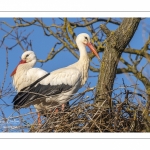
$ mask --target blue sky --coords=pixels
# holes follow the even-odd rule
[[[35,53],[38,59],[45,59],[47,55],[51,49],[57,41],[58,40],[53,37],[49,37],[45,36],[42,29],[38,27],[34,26],[30,26],[32,27],[22,28],[18,31],[24,31],[22,35],[26,35],[30,32],[33,32],[32,33],[29,37],[32,41],[32,46]],[[77,61],[77,60],[69,51],[65,49],[66,50],[62,51],[55,56],[54,59],[47,62],[42,65],[42,69],[43,69],[49,72],[69,65]],[[140,49],[148,38],[148,33],[150,26],[150,19],[148,18],[142,21],[139,26],[133,38],[130,43],[130,47]],[[9,51],[8,53],[9,57],[8,56],[9,64],[6,78],[5,87],[5,88],[11,83],[12,85],[12,80],[10,76],[11,73],[18,63],[23,52],[21,48],[17,45],[14,49]],[[6,67],[6,51],[4,47],[0,47],[0,58],[1,62],[0,69],[1,67],[0,82],[0,87],[4,79],[4,75]],[[122,77],[125,81],[126,85],[129,85],[134,84],[129,81],[129,79],[126,75],[117,75],[115,81],[114,88],[116,88],[122,85]],[[11,106],[7,107],[2,107],[4,112],[5,112],[6,117],[9,117],[14,111]],[[86,83],[90,83],[90,87],[96,86],[97,82],[97,77],[89,77],[88,81]],[[14,24],[12,18],[0,18],[0,22],[4,21],[12,25]],[[9,47],[15,43],[16,42],[12,39],[10,38],[6,40],[4,44],[8,46]],[[13,97],[9,95],[3,98],[3,100],[7,102],[5,103],[11,104]],[[76,35],[83,32],[90,33],[85,29],[87,28],[77,28],[79,29],[75,29]],[[43,18],[44,22],[49,25],[53,23],[51,18]],[[107,27],[111,30],[114,30],[118,27],[109,23]],[[20,111],[22,115],[28,112],[30,111],[27,109],[23,109]],[[90,71],[89,72],[89,76],[97,76],[98,74],[99,73],[94,73]],[[2,38],[6,33],[0,31],[0,41]],[[93,61],[96,65],[99,65],[98,59],[94,58]],[[123,54],[122,57],[129,61],[128,56],[127,54]],[[144,58],[139,67],[139,68],[145,64],[146,60]],[[6,30],[10,30],[9,28],[3,25],[0,25],[0,27],[4,28]],[[41,63],[37,62],[35,66],[36,67],[41,67]],[[144,86],[139,81],[140,88],[144,90]],[[79,92],[85,91],[85,87],[87,84],[84,87],[78,91]],[[71,21],[78,20],[75,18],[70,18]],[[60,22],[57,17],[56,19],[55,17],[56,22],[60,23]],[[100,23],[97,23],[93,26],[99,26]],[[135,77],[131,77],[133,78],[131,79],[135,81]],[[31,120],[27,120],[27,122],[32,122]],[[99,54],[101,58],[102,58],[102,54]],[[147,69],[145,73],[149,73]],[[85,94],[88,95],[92,95],[89,93]],[[32,21],[32,18],[28,19]],[[1,100],[0,104],[3,103]]]

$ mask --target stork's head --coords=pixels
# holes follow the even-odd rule
[[[89,43],[90,43],[90,36],[86,33],[82,33],[78,35],[76,39],[76,43],[81,42],[86,45]]]
[[[90,48],[90,50],[94,53],[96,57],[100,60],[100,58],[95,48],[90,41],[90,36],[86,33],[82,33],[78,35],[76,39],[76,43],[79,44],[77,43],[82,43]]]
[[[36,59],[36,57],[33,51],[27,51],[23,53],[21,57],[21,59],[24,63],[28,63],[32,61],[35,61]]]
[[[21,60],[17,66],[11,74],[12,77],[15,73],[16,74],[17,69],[19,66],[20,65],[27,64],[29,67],[30,68],[34,66],[36,62],[36,57],[33,51],[27,51],[23,53],[21,57]]]

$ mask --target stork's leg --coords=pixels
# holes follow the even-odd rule
[[[58,109],[57,107],[55,110],[55,114],[57,114],[59,110]]]
[[[39,111],[38,114],[38,125],[41,125],[41,115]]]
[[[64,104],[62,104],[62,106],[61,110],[64,111],[66,105]]]

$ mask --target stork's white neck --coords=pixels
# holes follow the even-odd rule
[[[79,49],[80,55],[79,61],[80,59],[81,61],[84,56],[84,58],[87,57],[88,59],[87,50],[86,52],[86,47],[83,43],[79,41],[79,43],[77,40],[77,45]]]
[[[89,61],[90,63],[89,58],[87,54],[86,47],[82,42],[77,42],[77,45],[79,49],[80,55],[79,61],[77,63],[78,65],[77,66],[82,73],[82,81],[81,86],[83,86],[86,82],[88,77],[88,73],[89,63]]]
[[[26,72],[27,71],[35,65],[36,61],[36,59],[35,59],[30,62],[22,64],[19,65],[17,69],[16,74],[21,71],[25,71]]]

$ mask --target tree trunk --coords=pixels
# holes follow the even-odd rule
[[[112,92],[113,88],[114,80],[115,79],[117,66],[122,53],[126,47],[128,45],[134,34],[137,29],[138,26],[141,19],[139,18],[125,18],[117,30],[113,32],[110,32],[105,26],[101,26],[101,28],[107,36],[107,38],[105,42],[105,47],[102,60],[101,62],[101,66],[99,75],[98,80],[96,91],[95,102],[99,104],[97,105],[101,105],[104,101],[104,100],[108,99],[107,103],[105,103],[105,106],[110,105],[109,103],[109,99],[111,99]]]

